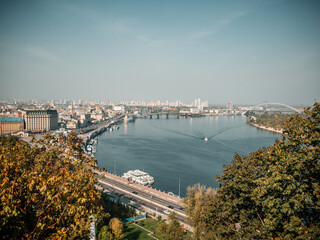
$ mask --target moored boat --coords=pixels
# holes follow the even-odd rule
[[[131,170],[125,173],[124,173],[122,177],[126,179],[130,182],[134,182],[138,183],[142,185],[149,186],[153,185],[154,181],[154,178],[147,173],[143,171],[139,170]]]

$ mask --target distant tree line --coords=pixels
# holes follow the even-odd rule
[[[280,113],[267,113],[267,112],[260,115],[256,114],[251,115],[248,119],[247,121],[250,123],[253,123],[262,126],[275,129],[278,130],[282,130],[284,127],[285,121],[294,115],[290,114]]]

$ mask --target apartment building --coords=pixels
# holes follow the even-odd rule
[[[25,130],[29,131],[38,132],[46,130],[46,131],[58,129],[58,115],[57,110],[40,110],[32,109],[30,110],[24,110],[23,113],[23,118],[25,122]]]

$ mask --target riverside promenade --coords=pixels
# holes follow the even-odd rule
[[[182,208],[181,198],[177,197],[178,196],[173,196],[163,191],[150,187],[144,186],[140,184],[136,183],[130,183],[125,179],[120,176],[104,171],[100,170],[97,170],[93,169],[93,172],[97,173],[98,175],[103,176],[106,178],[108,178],[116,181],[121,183],[129,185],[139,190],[150,194],[171,202],[181,205]]]
[[[164,214],[164,210],[174,211],[177,214],[176,217],[180,222],[182,227],[192,232],[193,228],[187,224],[185,215],[183,205],[181,201],[182,199],[176,196],[174,196],[163,191],[149,187],[136,183],[131,183],[125,179],[121,177],[108,172],[97,169],[92,169],[93,172],[99,176],[98,183],[106,184],[113,188],[118,192],[127,194],[136,199],[140,199],[141,201],[139,205],[152,217],[160,216],[164,219],[167,219],[168,214]]]

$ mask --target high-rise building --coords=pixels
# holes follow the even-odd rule
[[[209,106],[208,101],[204,101],[202,104],[203,107],[208,107]]]
[[[227,106],[226,104],[226,109],[229,110],[233,110],[233,106],[231,101],[228,101]]]
[[[195,100],[194,101],[194,107],[195,107],[202,111],[203,109],[203,107],[207,107],[206,104],[207,106],[207,101],[206,101],[202,103],[200,98],[199,98]]]
[[[23,118],[25,122],[25,130],[30,131],[41,131],[46,130],[46,131],[58,129],[58,115],[57,110],[37,110],[31,109],[33,110],[27,110],[23,111]]]

